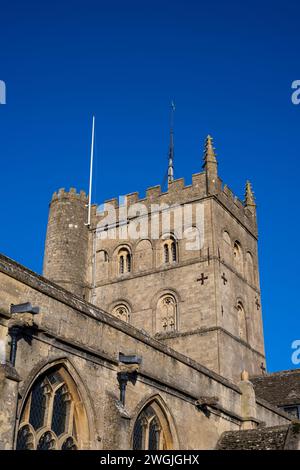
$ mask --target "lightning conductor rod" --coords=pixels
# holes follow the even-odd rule
[[[95,126],[95,116],[93,116],[92,123],[92,134],[91,147],[90,166],[89,190],[88,207],[88,221],[86,225],[89,227],[91,224],[91,210],[92,190],[93,174],[93,170],[94,150],[94,146]]]
[[[168,184],[174,181],[174,119],[175,105],[173,101],[171,102],[170,119],[170,141],[169,150],[168,161],[169,159],[168,166]]]

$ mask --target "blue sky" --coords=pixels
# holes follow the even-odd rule
[[[0,78],[7,84],[7,105],[0,105],[0,149],[1,167],[0,212],[1,218],[0,251],[36,271],[41,272],[48,206],[52,193],[61,186],[88,190],[88,166],[92,113],[97,115],[97,155],[94,202],[100,202],[113,196],[138,190],[142,196],[146,188],[163,182],[167,162],[169,103],[172,98],[176,103],[175,136],[175,175],[190,182],[192,173],[200,172],[204,138],[209,133],[213,135],[218,155],[220,177],[242,198],[246,178],[251,179],[257,198],[260,237],[259,244],[263,311],[268,365],[269,370],[294,368],[291,362],[291,342],[300,338],[299,261],[299,205],[300,107],[291,103],[291,82],[300,78],[299,59],[300,33],[299,25],[300,3],[296,1],[171,1],[77,1],[13,1],[0,3]]]

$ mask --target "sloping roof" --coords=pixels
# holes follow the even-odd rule
[[[256,395],[274,405],[282,407],[287,405],[300,404],[300,369],[293,370],[283,371],[254,377],[250,379],[254,387]]]
[[[220,438],[217,445],[217,450],[277,450],[284,449],[287,435],[289,429],[289,425],[281,425],[283,426],[278,426],[266,428],[263,427],[249,430],[235,431],[228,431],[223,433]]]

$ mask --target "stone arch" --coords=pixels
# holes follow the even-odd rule
[[[179,246],[178,241],[174,233],[170,232],[162,234],[160,241],[158,252],[159,259],[158,262],[159,265],[170,265],[174,263],[178,263],[179,259]]]
[[[244,341],[248,342],[248,332],[247,321],[246,312],[242,300],[238,300],[236,306],[237,314],[238,334],[239,338],[243,340]]]
[[[33,369],[28,378],[20,389],[21,398],[18,408],[18,414],[17,427],[19,432],[28,425],[32,433],[34,428],[30,422],[30,418],[32,401],[32,394],[35,387],[40,384],[46,399],[44,403],[45,409],[44,420],[41,426],[34,430],[34,448],[37,449],[39,445],[39,440],[45,432],[49,432],[53,434],[51,418],[55,404],[55,399],[58,390],[62,390],[62,400],[70,403],[66,412],[66,422],[64,432],[59,436],[55,436],[55,448],[59,449],[63,448],[67,450],[75,447],[79,449],[90,449],[92,438],[96,433],[95,418],[95,412],[93,408],[91,397],[78,373],[69,359],[64,357],[57,358],[50,362],[43,362],[39,364]],[[56,376],[57,385],[50,391],[51,385],[49,376]],[[16,445],[18,445],[18,434],[16,437]],[[49,439],[49,435],[44,438]]]
[[[151,270],[153,266],[153,248],[151,240],[148,239],[144,239],[139,241],[136,245],[134,252],[135,266],[136,271],[140,272],[143,271]]]
[[[234,266],[238,273],[243,274],[244,269],[243,268],[243,252],[241,244],[238,240],[235,240],[234,244],[233,245],[233,258]]]
[[[114,262],[114,274],[117,276],[122,276],[128,274],[130,274],[133,270],[133,263],[132,248],[127,244],[120,244],[114,251],[114,256],[113,254]]]
[[[232,255],[233,257],[232,250],[233,252],[232,246],[232,242],[229,231],[225,228],[222,232],[221,249],[221,257],[225,262],[226,263],[230,265],[232,264]]]
[[[108,280],[109,276],[109,256],[107,251],[103,249],[101,249],[96,251],[96,282],[103,282]]]
[[[159,296],[156,303],[155,310],[155,329],[156,333],[165,333],[174,331],[178,330],[178,323],[179,325],[178,316],[178,302],[176,296],[171,292],[166,291]]]
[[[120,299],[122,300],[115,301],[112,306],[111,309],[112,314],[121,320],[130,323],[132,310],[130,305],[127,301]]]
[[[150,450],[149,441],[153,443],[153,439],[149,435],[151,432],[151,423],[154,419],[154,431],[156,435],[156,446],[151,450],[170,450],[180,448],[179,444],[178,435],[174,419],[165,402],[160,395],[156,394],[157,395],[151,395],[142,400],[135,409],[133,416],[133,422],[131,428],[131,448],[136,450],[139,448]]]
[[[203,241],[205,241],[201,238],[201,234],[199,229],[196,225],[192,225],[184,229],[183,235],[182,252],[182,258],[183,256],[187,259],[196,257],[195,256],[195,252],[200,252],[200,251],[203,246]]]

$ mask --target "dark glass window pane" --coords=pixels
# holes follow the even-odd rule
[[[40,439],[37,448],[37,450],[54,450],[55,448],[55,440],[51,433],[51,432],[48,431],[43,434]]]
[[[62,446],[62,450],[77,450],[77,447],[72,437],[68,437],[64,442]]]
[[[55,433],[58,436],[65,432],[65,428],[67,411],[67,403],[64,396],[63,387],[60,387],[55,394],[53,406],[52,423],[51,428]]]
[[[148,449],[151,450],[158,450],[158,436],[159,434],[157,430],[157,427],[155,419],[153,419],[150,424],[149,431],[149,442]]]
[[[142,450],[143,436],[143,429],[141,421],[141,418],[138,418],[135,424],[133,434],[133,450]]]
[[[126,258],[127,262],[127,272],[131,272],[131,258],[130,254],[127,254]]]
[[[33,450],[34,448],[34,443],[33,436],[30,430],[29,426],[24,426],[19,430],[18,435],[16,449],[19,450]]]
[[[58,372],[54,372],[50,374],[47,377],[51,384],[54,385],[59,383],[62,382],[62,379],[59,373]]]
[[[44,389],[42,381],[38,381],[34,386],[32,390],[31,401],[30,414],[29,421],[32,426],[36,430],[42,427],[44,423],[44,419],[46,406],[46,397],[44,393]]]
[[[169,249],[167,244],[165,244],[164,247],[164,262],[167,263],[169,262]]]
[[[173,262],[176,261],[176,247],[175,242],[172,242],[171,247],[172,256],[172,260]]]
[[[119,267],[120,273],[121,274],[125,273],[124,272],[124,258],[125,257],[121,256],[119,261],[120,265]]]

